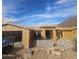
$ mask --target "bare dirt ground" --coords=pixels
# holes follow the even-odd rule
[[[50,48],[46,48],[45,50],[41,50],[42,52],[39,51],[39,48],[26,49],[20,48],[14,48],[8,55],[4,55],[3,54],[2,59],[77,59],[77,53],[74,49],[73,51],[72,49],[74,45],[71,45],[73,44],[68,41],[69,42],[63,41],[59,41],[58,46],[56,46],[57,49],[60,49],[58,51],[56,50],[57,51],[53,50],[54,51],[50,52],[51,51]],[[37,49],[38,51],[35,50],[35,51],[31,49]],[[64,49],[63,51],[59,51],[62,50],[63,47]],[[62,42],[62,45],[59,46],[59,44],[61,44]],[[62,46],[62,48],[59,47]],[[54,47],[52,48],[53,49],[54,49]],[[66,42],[66,45],[65,43]],[[64,44],[63,44],[63,43],[64,43]]]
[[[61,55],[49,54],[42,54],[40,53],[34,56],[27,58],[30,59],[77,59],[77,56],[75,51],[65,51],[61,52]],[[26,59],[25,57],[24,59]]]
[[[26,54],[26,50],[24,49],[14,49],[18,51],[16,52],[17,51],[13,51],[9,54],[5,56],[2,56],[2,59],[77,59],[77,55],[76,51],[66,50],[60,53],[62,54],[60,56],[53,54],[45,54],[39,53],[36,55],[31,55],[31,56]]]

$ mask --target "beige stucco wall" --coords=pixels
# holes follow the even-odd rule
[[[24,48],[28,48],[29,46],[29,30],[27,29],[16,26],[8,25],[6,25],[2,27],[2,31],[22,31],[22,44]]]
[[[64,39],[73,40],[74,39],[74,35],[73,30],[67,30],[63,31],[63,37]]]
[[[76,30],[74,30],[73,29],[73,27],[67,28],[69,27],[65,28],[61,27],[58,27],[54,28],[41,28],[43,29],[41,33],[41,35],[45,38],[46,37],[45,34],[45,30],[52,30],[51,36],[52,36],[52,40],[55,40],[55,42],[57,38],[56,34],[56,30],[62,31],[63,37],[61,37],[61,38],[73,40],[74,38],[74,36],[77,36],[76,33],[77,33]],[[73,30],[74,31],[76,32],[75,33],[75,34],[74,34]],[[52,35],[52,34],[53,34],[54,35]]]

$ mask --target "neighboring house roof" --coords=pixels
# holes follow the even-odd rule
[[[77,16],[73,16],[75,17],[70,18],[59,24],[58,25],[58,26],[63,27],[76,27],[77,25]]]
[[[2,27],[8,25],[9,25],[21,28],[31,30],[31,29],[27,27],[23,27],[18,25],[7,23],[6,24],[2,24]]]

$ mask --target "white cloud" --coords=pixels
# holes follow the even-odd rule
[[[59,1],[55,3],[59,4],[66,3],[68,1],[66,0],[59,0]]]
[[[43,21],[45,22],[33,23],[29,24],[29,26],[52,26],[53,25],[54,26],[60,23],[61,22],[55,22],[57,23],[47,21]]]
[[[73,9],[75,9],[74,6],[76,7],[76,0],[58,0],[58,1],[51,5],[52,4],[47,4],[46,11],[46,13],[49,13],[54,10],[60,10],[56,12],[60,12],[62,10],[63,12],[62,8],[66,9],[67,10],[73,7]],[[68,7],[70,8],[67,8]]]
[[[55,2],[55,4],[62,4],[74,2],[77,0],[57,0],[59,1]]]
[[[47,13],[39,14],[35,14],[28,16],[21,17],[24,18],[28,19],[31,18],[29,19],[36,18],[46,18],[50,19],[51,18],[62,17],[66,17],[74,15],[76,12],[76,6],[73,11],[72,9],[74,8],[67,9],[66,11],[66,9],[62,11],[62,10],[59,12]]]
[[[37,15],[33,15],[29,17],[37,17],[48,18],[52,18],[52,15],[48,14],[35,14]]]

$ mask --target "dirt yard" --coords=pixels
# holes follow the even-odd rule
[[[44,49],[42,52],[35,53],[33,54],[33,53],[30,54],[31,53],[27,54],[28,52],[26,51],[26,49],[22,49],[21,50],[19,49],[16,53],[13,51],[13,54],[3,55],[3,58],[2,59],[77,59],[77,54],[76,51],[66,50],[58,53],[56,51],[55,53],[49,52],[49,53],[47,52],[48,50],[45,51],[43,54]],[[30,51],[30,50],[29,50]],[[12,52],[11,53],[12,53]],[[57,53],[57,54],[56,53]]]
[[[60,41],[57,43],[58,45],[55,46],[53,48],[39,48],[39,47],[36,47],[36,48],[23,49],[23,48],[15,48],[9,54],[5,55],[2,56],[2,59],[77,59],[77,51],[74,50],[73,47],[75,48],[72,42],[70,43],[69,41]],[[60,45],[62,43],[62,45]],[[65,43],[67,43],[65,44]],[[64,44],[63,43],[64,43]]]

